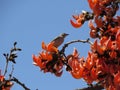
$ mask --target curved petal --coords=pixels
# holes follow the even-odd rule
[[[79,18],[79,15],[72,15],[72,17],[76,20],[80,19]]]
[[[95,17],[95,22],[97,26],[98,28],[99,26],[99,28],[103,26],[103,21],[101,17],[98,18],[98,16]]]
[[[77,23],[72,20],[70,20],[71,25],[76,28],[78,28],[82,26],[82,23]]]
[[[90,29],[95,30],[96,30],[96,29],[91,19],[88,24]]]
[[[47,48],[46,44],[43,42],[42,43],[42,49],[46,50]]]
[[[34,55],[32,55],[33,60],[33,64],[40,67],[40,68],[44,65],[42,65],[40,57],[38,57]]]
[[[118,72],[114,77],[114,81],[115,85],[118,85],[120,82],[120,72]]]
[[[47,60],[50,61],[53,59],[52,54],[47,54]]]
[[[53,52],[58,52],[58,50],[54,45],[52,42],[48,44],[47,49],[48,51]]]
[[[80,68],[77,72],[71,71],[72,76],[76,79],[78,79],[82,78],[83,74],[84,68]]]
[[[73,55],[74,57],[78,57],[79,55],[79,54],[76,48],[74,48]]]

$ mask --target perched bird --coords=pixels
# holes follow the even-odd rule
[[[54,43],[52,44],[57,48],[63,43],[66,36],[70,34],[63,33],[61,34],[51,41],[50,43]]]

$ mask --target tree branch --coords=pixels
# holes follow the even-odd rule
[[[6,63],[4,73],[3,75],[5,76],[7,72],[8,64],[8,59],[6,57]]]
[[[16,63],[15,59],[18,57],[16,53],[14,52],[18,51],[22,51],[21,50],[20,48],[16,48],[16,46],[17,42],[14,42],[14,46],[10,51],[9,53],[5,53],[3,54],[6,59],[6,63],[4,71],[4,74],[3,75],[5,76],[7,72],[9,62],[13,62],[15,64]]]
[[[14,65],[12,65],[12,69],[10,74],[9,75],[9,81],[12,77],[14,69]]]
[[[69,42],[65,44],[64,45],[61,51],[59,52],[62,53],[65,51],[66,47],[68,47],[68,45],[74,43],[78,42],[87,43],[91,45],[94,44],[90,41],[89,37],[87,40],[74,40]]]
[[[14,81],[15,82],[21,86],[26,90],[31,90],[29,88],[24,85],[26,84],[21,83],[17,78],[13,77],[10,81]]]

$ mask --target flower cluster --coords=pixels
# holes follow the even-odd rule
[[[63,65],[63,62],[62,62],[64,59],[59,53],[58,49],[55,47],[54,47],[53,43],[49,43],[47,46],[43,41],[42,43],[42,49],[43,49],[39,54],[38,56],[33,55],[32,58],[33,56],[34,65],[38,66],[38,68],[39,66],[41,70],[45,72],[43,73],[49,72],[53,73],[57,76],[59,77],[60,75],[61,77]]]
[[[71,68],[71,70],[69,70],[73,77],[77,79],[78,79],[83,77],[83,73],[84,67],[83,69],[83,64],[82,64],[84,60],[84,58],[80,58],[79,55],[79,54],[76,48],[75,48],[73,52],[73,54],[67,56],[68,62],[68,64]]]
[[[78,79],[80,78],[84,78],[85,81],[89,84],[90,84],[94,81],[99,82],[108,90],[119,90],[120,88],[120,43],[120,16],[115,16],[117,11],[119,10],[119,5],[120,1],[116,0],[88,0],[89,5],[92,10],[94,14],[94,16],[93,20],[91,20],[92,18],[89,19],[90,35],[91,38],[95,39],[94,43],[91,46],[91,52],[88,52],[88,56],[86,59],[78,57],[79,56],[77,50],[74,50],[73,54],[71,55],[73,56],[68,59],[70,65],[72,69],[72,71],[70,71],[73,77]],[[72,23],[70,24],[76,28],[72,21]],[[79,17],[81,16],[83,17],[83,13],[82,15],[81,13]],[[80,18],[80,21],[84,20]],[[77,18],[76,20],[78,20]]]
[[[78,79],[83,78],[85,79],[87,83],[91,84],[93,81],[97,79],[96,70],[95,63],[96,63],[95,59],[97,59],[94,54],[93,56],[92,53],[89,52],[88,54],[88,58],[87,56],[86,61],[85,60],[83,57],[81,59],[79,56],[77,49],[74,49],[73,53],[68,59],[69,62],[68,62],[70,66],[72,69],[70,72],[74,78]]]
[[[68,56],[68,62],[70,66],[73,69],[70,72],[74,78],[78,79],[83,78],[88,84],[92,84],[93,81],[100,82],[101,82],[102,85],[109,90],[113,90],[117,88],[120,87],[120,77],[117,75],[120,75],[120,44],[119,46],[120,38],[120,34],[116,34],[116,41],[112,41],[111,38],[102,37],[99,44],[96,39],[92,45],[91,46],[91,52],[88,52],[88,57],[86,59],[82,58],[80,58],[78,53],[77,49],[74,49],[73,54],[70,56]],[[113,88],[115,88],[114,89],[110,89]],[[119,28],[118,30],[120,30]]]
[[[108,30],[110,31],[109,29],[116,27],[116,26],[120,26],[120,21],[119,23],[120,19],[120,16],[116,16],[115,18],[116,13],[119,9],[119,1],[115,0],[102,0],[104,1],[98,0],[88,0],[89,5],[92,10],[93,10],[94,16],[94,22],[96,25],[96,27],[90,19],[89,24],[89,26],[91,30],[90,31],[90,36],[93,38],[99,38],[105,35],[106,34],[108,34],[107,30],[108,32]]]
[[[89,42],[89,39],[85,41],[83,40],[73,41],[66,43],[60,51],[54,46],[52,42],[47,45],[43,42],[42,43],[42,49],[43,49],[39,54],[38,56],[33,55],[33,60],[35,65],[39,67],[40,67],[41,70],[45,72],[49,72],[53,73],[57,76],[61,76],[63,66],[65,65],[67,66],[66,70],[71,73],[72,76],[77,79],[83,78],[88,84],[92,84],[94,80],[96,82],[97,82],[101,85],[108,90],[120,90],[120,42],[120,16],[117,16],[116,13],[119,9],[120,0],[88,0],[89,5],[91,9],[94,12],[90,13],[92,12],[83,11],[82,14],[77,15],[73,15],[74,20],[76,21],[70,20],[71,25],[76,28],[77,28],[81,27],[84,23],[85,21],[89,21],[90,35],[90,37],[94,39],[94,43]],[[73,53],[68,55],[65,54],[65,50],[68,45],[76,42],[84,42],[82,43],[88,42],[91,46],[91,51],[88,52],[88,54],[87,58],[81,57],[80,57],[78,52],[77,49],[74,49]]]
[[[6,78],[2,75],[0,75],[0,90],[10,90],[13,85],[13,83],[11,81],[7,80],[4,79]]]
[[[76,15],[71,16],[76,20],[75,22],[72,20],[70,20],[72,26],[76,28],[77,28],[81,27],[84,23],[84,22],[89,20],[92,19],[93,19],[94,14],[89,12],[83,11],[82,14]]]

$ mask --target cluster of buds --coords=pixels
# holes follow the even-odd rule
[[[18,56],[16,52],[19,51],[23,50],[21,48],[17,48],[17,46],[16,48],[17,42],[14,42],[14,46],[15,47],[11,48],[10,53],[4,53],[3,55],[5,56],[7,64],[9,61],[14,63],[15,65],[16,61],[15,60]]]

